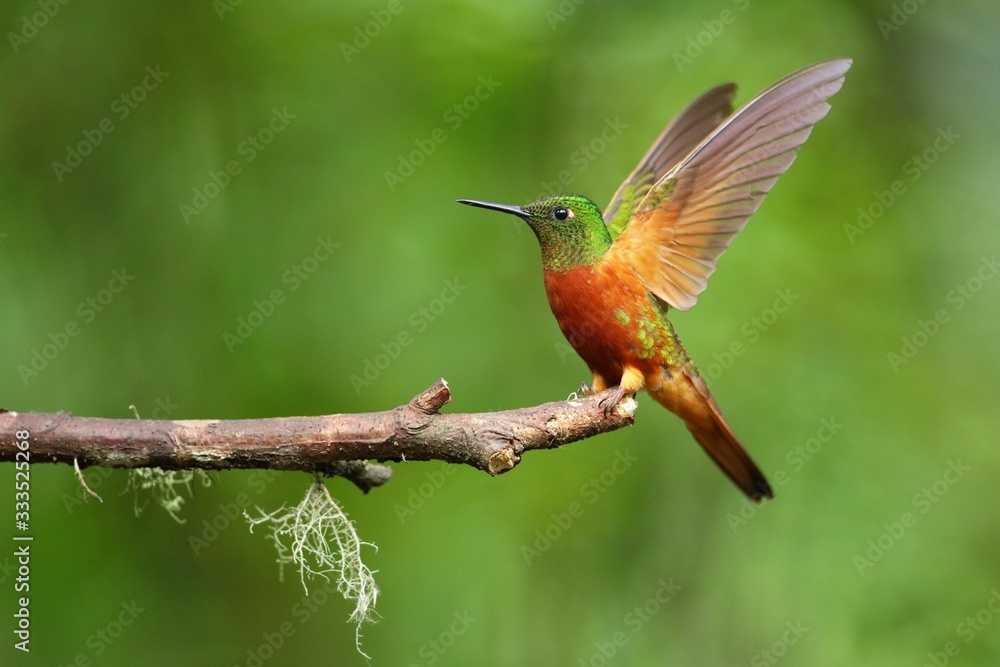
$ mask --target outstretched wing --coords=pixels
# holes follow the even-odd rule
[[[604,257],[636,268],[653,294],[679,310],[687,310],[695,304],[718,260],[737,232],[743,228],[781,174],[793,163],[797,150],[808,137],[814,124],[824,117],[830,108],[826,100],[840,89],[852,60],[842,59],[819,63],[791,74],[756,96],[721,124],[657,182],[639,202],[626,229]]]
[[[728,83],[713,88],[700,96],[677,115],[665,128],[633,171],[616,192],[604,212],[604,219],[612,238],[616,239],[628,225],[636,206],[659,179],[685,156],[732,112],[732,102],[736,89],[735,84]]]

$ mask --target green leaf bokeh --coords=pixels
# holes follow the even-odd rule
[[[452,387],[454,412],[506,409],[563,398],[586,377],[586,367],[566,346],[546,304],[535,239],[518,221],[458,206],[460,196],[523,204],[553,186],[606,202],[663,126],[698,93],[725,80],[740,83],[739,103],[802,65],[833,57],[854,57],[854,68],[797,161],[726,255],[697,307],[674,321],[733,427],[776,485],[777,499],[753,511],[700,451],[678,420],[642,396],[635,427],[555,451],[534,454],[500,479],[435,463],[400,464],[390,483],[366,496],[341,479],[328,483],[375,551],[381,621],[364,632],[374,664],[431,665],[854,665],[993,664],[1000,649],[1000,523],[996,521],[1000,392],[997,161],[1000,46],[993,2],[600,2],[213,2],[9,3],[0,10],[6,44],[0,51],[0,280],[0,406],[124,418],[134,403],[142,417],[235,418],[382,410],[399,405],[443,375]],[[296,504],[312,481],[306,474],[227,472],[188,502],[183,527],[153,508],[136,520],[121,471],[87,473],[106,503],[84,502],[68,466],[33,467],[32,654],[12,649],[13,548],[0,558],[5,664],[57,665],[360,665],[346,601],[318,593],[307,605],[295,576],[279,582],[270,543],[251,533],[234,507]],[[0,507],[14,494],[13,466],[2,466]],[[241,318],[256,323],[238,343]]]

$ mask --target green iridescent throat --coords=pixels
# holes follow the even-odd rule
[[[539,241],[544,269],[561,273],[577,266],[593,265],[612,245],[612,239],[604,223],[599,208],[587,198],[576,195],[560,195],[541,199],[521,208],[530,215],[524,219],[535,233]],[[560,221],[555,214],[560,208],[569,212],[569,218]]]

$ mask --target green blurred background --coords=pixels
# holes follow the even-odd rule
[[[599,2],[299,2],[280,7],[251,2],[67,3],[14,1],[0,7],[5,43],[0,50],[0,277],[0,405],[13,409],[128,418],[133,403],[143,417],[236,418],[382,410],[399,405],[443,375],[454,391],[453,412],[507,409],[563,398],[587,376],[583,363],[568,351],[545,300],[535,239],[518,221],[458,206],[459,196],[525,204],[557,181],[604,204],[673,114],[710,85],[736,80],[740,103],[787,73],[824,58],[850,56],[855,66],[797,161],[726,256],[697,308],[674,321],[735,430],[776,484],[777,499],[753,511],[703,454],[677,419],[642,396],[635,426],[560,450],[535,454],[501,479],[436,463],[395,464],[392,482],[366,496],[340,478],[327,484],[356,522],[381,588],[378,623],[365,628],[365,647],[378,665],[993,665],[1000,650],[1000,524],[997,514],[1000,299],[997,175],[1000,51],[996,2]],[[305,619],[297,577],[280,582],[271,544],[224,514],[240,497],[269,510],[299,501],[311,481],[309,475],[226,472],[187,503],[182,526],[156,507],[135,518],[124,471],[87,473],[105,504],[79,501],[79,486],[66,465],[33,468],[32,653],[12,650],[13,546],[0,555],[4,626],[0,663],[40,665],[360,665],[345,600],[324,598]],[[225,341],[237,328],[276,289],[283,298],[244,341]],[[71,322],[79,330],[36,375],[22,369]],[[212,520],[225,527],[202,550],[191,547]],[[13,497],[13,466],[0,468],[0,497]],[[384,368],[365,386],[351,380],[379,360]],[[378,356],[402,334],[408,342],[392,360]],[[117,294],[107,291],[116,270],[132,276]],[[282,623],[294,633],[269,652]],[[782,293],[792,304],[780,315],[772,307]],[[13,532],[8,508],[0,537]]]

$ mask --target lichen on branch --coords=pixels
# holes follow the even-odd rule
[[[367,658],[361,647],[361,630],[363,623],[374,621],[374,608],[379,591],[374,579],[374,573],[363,561],[361,551],[363,546],[377,547],[360,539],[353,523],[338,503],[333,499],[324,483],[317,477],[299,505],[293,508],[282,507],[269,513],[257,507],[257,517],[244,512],[252,533],[254,527],[263,525],[270,531],[268,537],[274,544],[278,554],[279,571],[283,574],[284,565],[293,565],[297,568],[304,590],[309,593],[308,582],[316,578],[335,582],[338,591],[346,600],[355,602],[355,607],[348,621],[355,625],[357,651]]]

